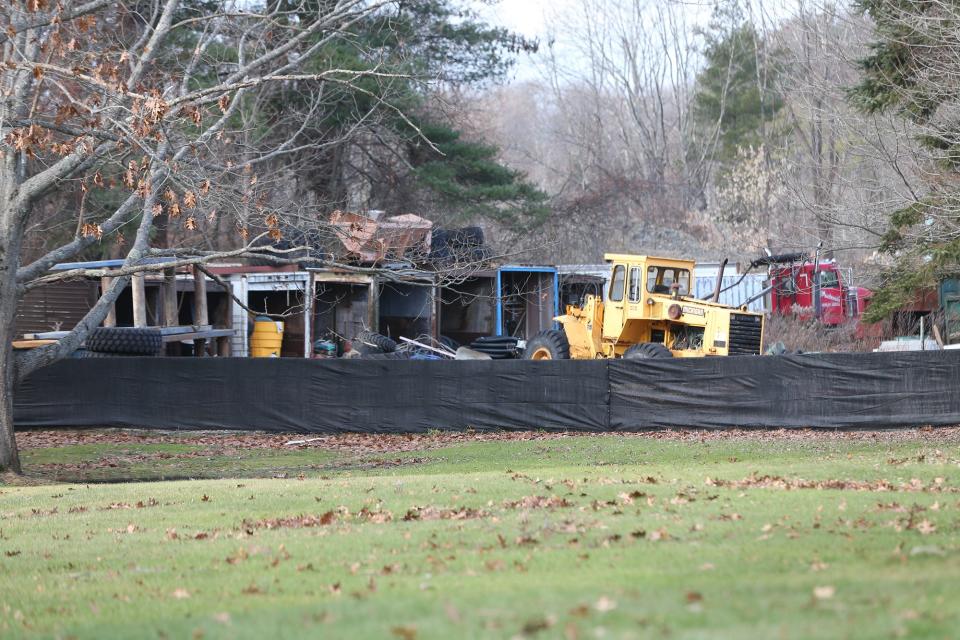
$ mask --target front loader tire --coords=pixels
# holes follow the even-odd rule
[[[557,360],[570,358],[570,351],[569,342],[564,331],[551,329],[539,332],[528,341],[524,352],[523,359],[530,360]]]
[[[640,359],[663,358],[672,358],[673,354],[664,345],[656,343],[638,343],[629,347],[623,354],[623,359]]]

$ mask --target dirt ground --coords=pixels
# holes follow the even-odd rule
[[[680,441],[736,441],[767,442],[801,440],[892,443],[911,440],[933,444],[960,444],[960,426],[876,430],[834,430],[794,429],[765,430],[751,429],[711,430],[662,430],[622,433],[595,433],[574,431],[556,432],[535,431],[449,432],[435,431],[419,434],[384,434],[350,433],[323,435],[225,431],[166,431],[137,429],[29,430],[16,433],[17,443],[22,450],[90,444],[182,444],[215,448],[292,450],[298,448],[317,448],[345,453],[364,454],[406,452],[441,448],[471,442],[552,440],[590,436]]]

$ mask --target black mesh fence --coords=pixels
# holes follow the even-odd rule
[[[18,427],[130,426],[171,429],[237,429],[301,432],[420,432],[432,429],[523,429],[615,431],[655,428],[799,427],[844,428],[960,424],[960,352],[945,351],[872,354],[835,354],[628,361],[405,361],[197,358],[68,359],[32,374],[15,392],[15,419]]]

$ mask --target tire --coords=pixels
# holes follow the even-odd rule
[[[486,337],[481,337],[474,340],[473,344],[515,344],[518,342],[519,338],[508,336],[484,336]]]
[[[664,345],[656,343],[640,343],[630,346],[623,355],[623,359],[641,359],[664,358],[672,358],[673,354]]]
[[[80,359],[94,359],[107,358],[130,357],[149,357],[142,354],[119,353],[109,352],[100,352],[85,350],[79,350],[74,353],[72,357]]]
[[[413,354],[407,351],[402,351],[400,352],[378,353],[373,353],[363,356],[364,359],[373,360],[410,360]]]
[[[163,345],[160,329],[152,328],[110,327],[99,327],[90,332],[86,340],[86,349],[91,352],[132,355],[154,356],[161,352]]]
[[[539,332],[533,338],[528,341],[522,359],[531,360],[557,360],[570,358],[569,342],[563,331],[551,329]]]
[[[391,353],[397,350],[397,343],[388,337],[378,333],[370,331],[362,331],[353,340],[354,343],[360,343],[368,347],[374,347],[384,353]]]
[[[495,346],[480,344],[473,344],[469,347],[474,350],[489,353],[507,353],[516,351],[516,346]]]
[[[514,346],[496,346],[471,344],[470,348],[476,351],[492,355],[495,354],[511,354],[516,352],[517,348]]]
[[[447,336],[440,335],[439,340],[440,345],[454,352],[461,346],[458,342]]]
[[[470,345],[471,348],[476,349],[490,349],[494,350],[509,349],[515,349],[518,343],[518,338],[506,338],[494,340],[486,339],[481,338],[473,341]]]
[[[470,344],[471,349],[493,356],[500,355],[503,357],[515,357],[515,353],[517,349],[518,339],[514,337],[503,336],[480,337]]]

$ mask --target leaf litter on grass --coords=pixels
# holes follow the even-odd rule
[[[758,592],[739,584],[773,566],[803,586],[789,585],[795,606],[785,600],[777,614],[794,623],[816,602],[824,612],[842,607],[863,630],[877,631],[876,615],[863,614],[877,598],[857,598],[857,585],[841,575],[861,567],[872,592],[883,590],[884,580],[912,562],[931,565],[922,580],[943,578],[935,563],[949,563],[954,556],[944,533],[955,502],[941,494],[937,508],[908,505],[929,487],[948,486],[948,482],[895,479],[888,483],[914,496],[895,495],[877,480],[853,480],[867,485],[831,486],[808,467],[771,457],[769,479],[802,479],[808,492],[764,497],[747,485],[702,487],[703,476],[718,474],[679,449],[654,465],[644,462],[584,469],[584,479],[569,467],[535,467],[529,455],[506,456],[519,478],[513,482],[501,475],[504,465],[483,476],[451,469],[404,472],[402,491],[393,491],[397,480],[362,474],[337,474],[333,480],[250,481],[247,491],[235,491],[236,482],[184,484],[156,486],[157,492],[133,494],[126,489],[151,485],[101,486],[91,506],[118,503],[124,511],[155,498],[161,508],[123,513],[115,510],[68,513],[66,501],[55,514],[47,494],[69,492],[47,488],[29,504],[45,514],[41,526],[60,526],[86,518],[117,518],[109,526],[124,528],[132,517],[148,531],[124,542],[124,554],[150,555],[146,545],[159,538],[186,541],[194,537],[169,531],[206,529],[203,544],[190,544],[183,557],[205,557],[232,574],[230,594],[184,577],[183,563],[158,594],[161,600],[209,620],[215,611],[229,608],[236,626],[251,624],[227,603],[207,602],[213,593],[225,598],[254,598],[283,612],[290,573],[315,592],[331,637],[385,637],[395,628],[415,629],[418,636],[437,637],[463,631],[476,636],[485,623],[471,605],[475,585],[489,581],[500,610],[495,632],[498,636],[566,634],[567,619],[549,617],[582,603],[612,638],[639,620],[668,621],[692,612],[721,633],[729,620],[715,618],[716,583],[726,584],[725,600],[732,604],[764,600],[767,591],[783,594],[784,585],[769,579]],[[20,544],[27,521],[11,521],[22,555],[5,560],[5,567],[42,575],[40,554]],[[420,613],[367,622],[358,611],[375,611],[384,596]],[[232,564],[224,558],[253,556],[267,545],[299,545],[295,562],[271,564],[279,556],[272,552]],[[917,611],[916,619],[929,619],[925,606],[887,589],[884,609]],[[836,462],[804,461],[831,478],[844,471],[847,457],[839,454]],[[875,519],[901,518],[901,529],[858,527],[861,513]],[[893,562],[885,542],[882,562],[869,544],[894,539],[908,542]],[[837,512],[840,495],[823,500],[821,513],[810,490],[842,491],[848,509]],[[788,525],[803,520],[808,539],[795,542],[782,539]],[[225,541],[230,534],[243,538],[245,526],[262,536],[259,546]],[[458,611],[455,621],[435,604],[439,593]],[[907,535],[919,542],[942,542],[914,554]],[[637,584],[663,585],[666,579],[675,589],[638,591]],[[776,537],[755,545],[754,536],[765,528]],[[834,587],[833,596],[817,598],[815,589]],[[819,513],[822,528],[811,529],[809,517]],[[833,568],[824,573],[809,568],[818,561]],[[259,577],[266,565],[277,567],[269,579]],[[834,539],[855,550],[840,555]],[[583,468],[594,459],[571,458]],[[884,501],[867,492],[891,492]],[[883,465],[888,453],[880,452],[873,458]],[[257,503],[238,502],[256,492]],[[106,568],[113,558],[101,548]],[[795,567],[785,572],[781,555]],[[181,588],[191,597],[171,596]],[[356,527],[367,522],[386,526]]]

